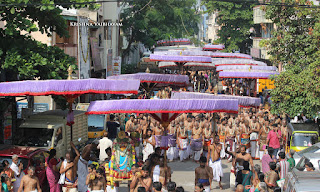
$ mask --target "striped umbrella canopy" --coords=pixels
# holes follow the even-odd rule
[[[252,70],[257,71],[257,70],[264,71],[278,71],[277,67],[273,66],[259,66],[249,65],[251,66],[247,65],[221,65],[216,67],[216,71],[221,72],[219,71],[235,70],[235,71],[238,70],[245,70],[249,71],[247,70],[254,71]]]
[[[172,92],[171,95],[171,99],[218,99],[216,100],[220,99],[224,100],[225,99],[237,99],[238,101],[239,107],[245,108],[252,107],[259,107],[259,106],[261,102],[260,98],[251,97],[243,96],[222,95],[217,95],[205,93],[189,92]]]
[[[219,78],[239,78],[256,79],[268,79],[272,77],[274,75],[278,75],[279,73],[280,72],[272,71],[263,72],[247,71],[223,71],[219,72]]]
[[[189,62],[185,64],[184,67],[187,68],[194,70],[203,70],[215,68],[215,67],[216,66],[211,63],[197,63]],[[176,63],[172,62],[159,62],[158,67],[161,68],[177,69],[178,67],[178,65]]]
[[[107,79],[112,79],[117,80],[121,79],[130,80],[139,80],[142,87],[149,92],[155,87],[161,87],[169,85],[182,86],[186,86],[189,82],[189,77],[186,75],[166,74],[145,73],[137,73],[135,74],[127,74],[107,77]]]
[[[196,50],[196,49],[194,50],[190,50],[182,51],[184,50],[178,51],[179,50],[169,51],[158,51],[154,52],[154,54],[159,55],[176,55],[193,56],[203,56],[215,58],[233,58],[252,59],[252,56],[250,55],[239,53],[231,53],[215,52]]]
[[[231,65],[254,65],[263,66],[267,66],[267,64],[263,62],[249,59],[212,59],[212,63],[216,66]]]
[[[208,51],[218,50],[222,50],[226,47],[224,45],[220,44],[218,45],[205,45],[203,48],[203,50]]]

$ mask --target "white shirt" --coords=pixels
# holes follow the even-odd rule
[[[14,176],[16,180],[17,181],[13,182],[13,188],[14,192],[17,192],[20,186],[20,183],[22,178],[24,174],[24,172],[21,172],[20,174],[19,169],[18,165],[17,165],[14,163],[12,163],[10,167],[13,171],[14,172]],[[17,176],[20,175],[20,177]]]
[[[104,161],[107,157],[108,159],[108,156],[105,151],[106,149],[110,147],[111,149],[113,144],[113,143],[109,138],[105,137],[101,139],[100,138],[97,148],[100,149],[100,153],[99,157],[100,161]]]

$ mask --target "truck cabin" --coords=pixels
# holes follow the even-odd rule
[[[311,122],[312,123],[292,123],[292,122],[287,124],[287,133],[288,131],[287,140],[287,146],[296,151],[300,151],[308,147],[309,147],[318,142],[319,132],[319,125],[315,123]]]
[[[37,121],[29,120],[20,125],[18,129],[17,130],[17,135],[15,145],[24,146],[30,146],[39,147],[50,148],[56,146],[57,142],[62,139],[62,129],[63,125],[62,124],[58,124],[41,121]]]

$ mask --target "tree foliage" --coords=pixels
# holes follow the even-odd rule
[[[30,34],[37,31],[45,33],[50,37],[54,31],[60,36],[68,37],[68,34],[66,22],[61,15],[62,10],[56,6],[62,3],[82,2],[86,2],[86,0],[4,0],[0,2],[9,6],[0,6],[0,20],[5,22],[4,28],[0,28],[0,66],[6,72],[7,80],[17,80],[18,74],[21,79],[31,79],[35,76],[39,76],[43,79],[59,79],[67,77],[62,73],[66,73],[65,70],[69,65],[73,65],[75,68],[75,60],[56,47],[47,46],[32,39]],[[61,7],[68,8],[72,7],[77,8],[85,7],[87,5],[61,5]],[[89,8],[93,8],[97,5],[93,4]]]
[[[208,0],[204,0],[203,3],[206,7],[208,13],[213,13],[218,11],[218,16],[216,22],[221,27],[218,32],[218,37],[219,37],[216,41],[216,43],[224,44],[226,48],[225,51],[229,52],[236,51],[240,50],[240,52],[245,53],[249,53],[249,49],[252,44],[252,39],[250,39],[250,28],[253,27],[253,10],[254,4],[246,2],[241,3],[239,2],[235,3],[229,2],[225,2]]]
[[[150,1],[148,2],[144,1],[132,1],[126,5],[126,7],[121,15],[122,23],[123,24],[122,29],[129,42],[127,49],[125,50],[124,54],[128,54],[132,43],[135,42],[142,42],[146,46],[150,48],[159,40],[173,38],[180,38],[190,36],[192,36],[198,32],[198,22],[200,17],[195,8],[196,0],[185,0],[181,1],[171,0],[164,0]]]
[[[271,93],[273,103],[272,108],[272,113],[286,113],[291,116],[295,116],[299,113],[304,113],[307,117],[312,117],[320,111],[320,75],[320,60],[319,44],[320,40],[319,9],[309,9],[298,7],[268,6],[266,10],[266,16],[274,21],[276,28],[273,33],[273,37],[265,44],[268,48],[272,63],[277,66],[281,64],[284,70],[280,75],[275,78],[275,88]],[[303,5],[312,3],[302,0],[286,0],[285,3],[294,5],[299,4]],[[274,3],[282,3],[282,1],[273,0]]]

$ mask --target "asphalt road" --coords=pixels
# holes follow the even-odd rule
[[[193,192],[194,190],[194,181],[195,177],[194,172],[195,168],[199,166],[200,165],[195,163],[191,161],[182,162],[176,161],[168,164],[171,168],[173,172],[172,177],[172,181],[176,182],[177,186],[181,186],[184,187],[185,191],[189,192]],[[222,160],[222,164],[223,168],[224,176],[222,179],[223,190],[220,190],[217,182],[213,182],[213,186],[212,184],[213,189],[212,191],[216,192],[221,191],[226,192],[230,192],[234,191],[234,190],[230,188],[230,175],[231,163],[228,163],[227,160]],[[128,192],[127,183],[125,182],[120,185],[120,187],[119,192]],[[260,161],[256,160],[254,160],[254,164],[259,164],[261,165]]]

